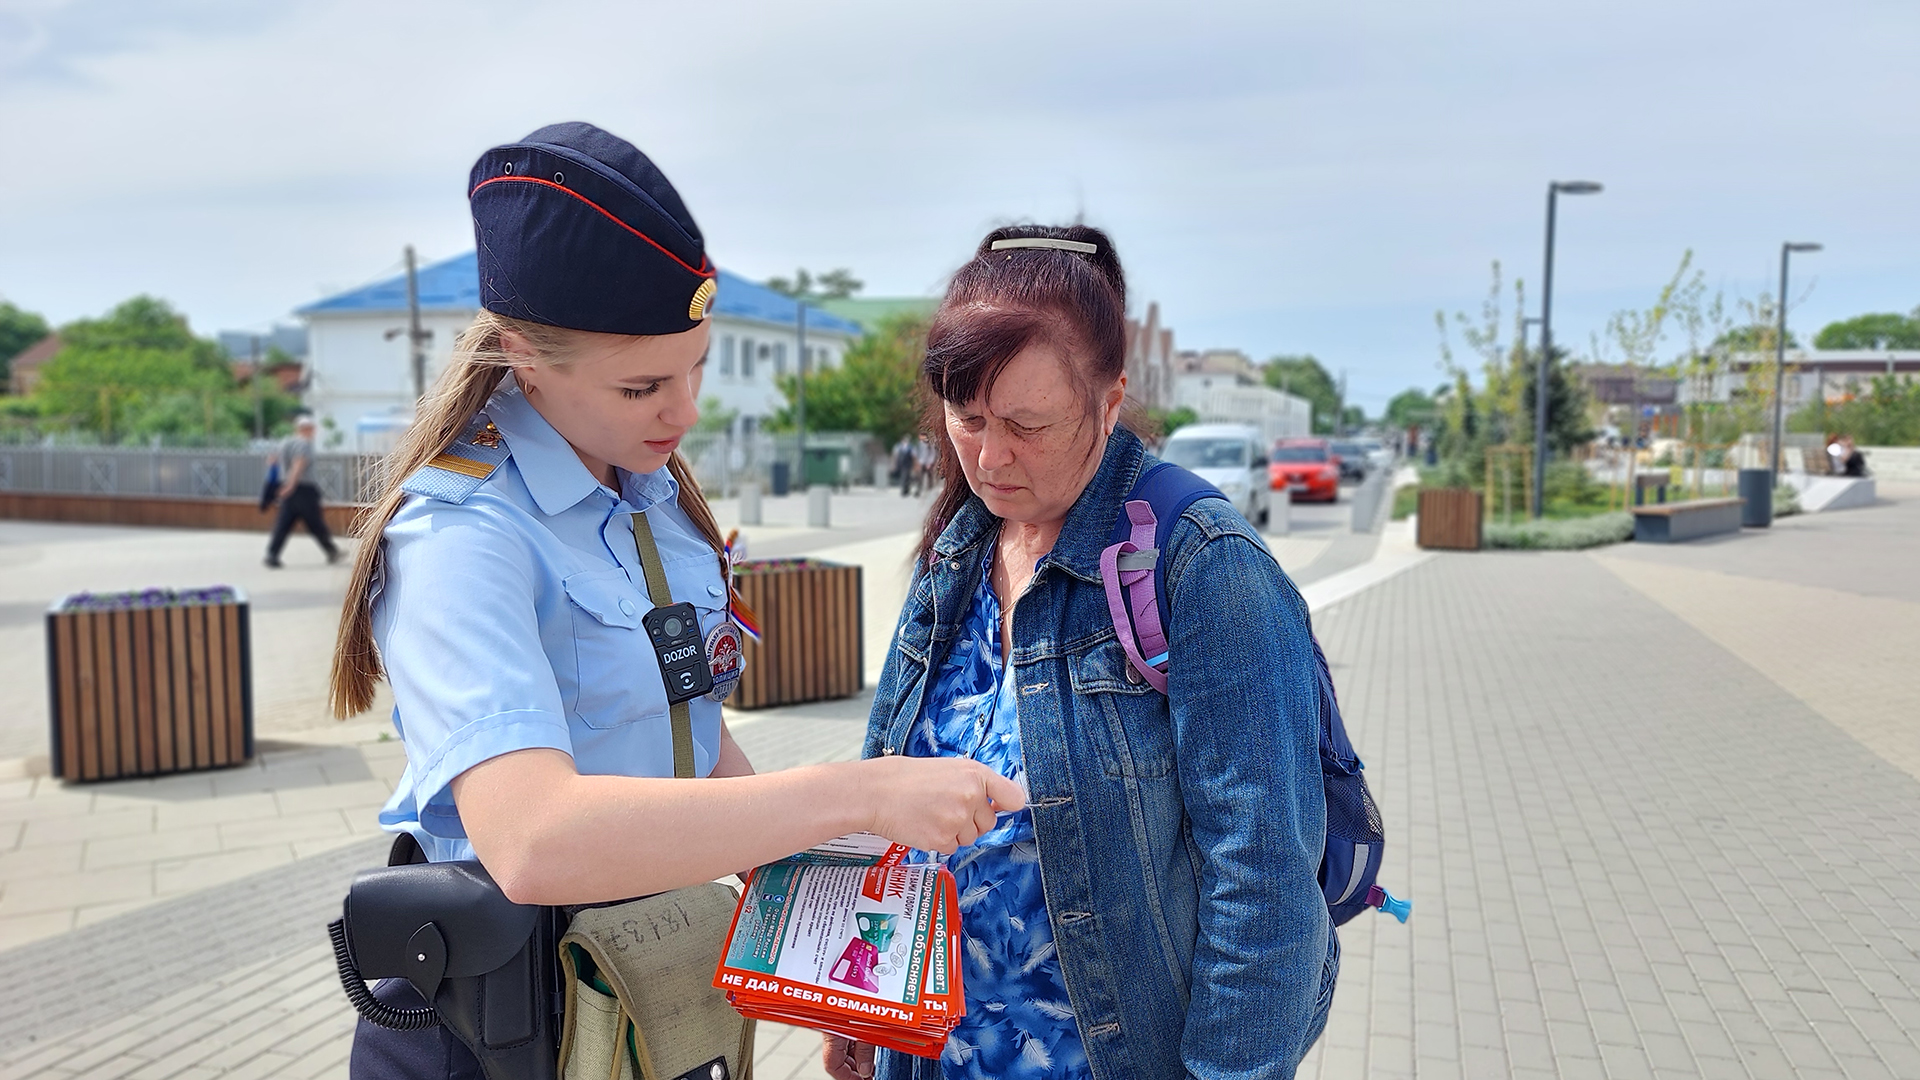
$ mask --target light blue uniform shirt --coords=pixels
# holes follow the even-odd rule
[[[428,466],[404,485],[410,494],[384,531],[385,561],[373,608],[374,634],[395,700],[394,721],[409,763],[379,819],[385,829],[412,833],[433,862],[474,857],[449,788],[453,778],[482,761],[525,748],[553,748],[569,754],[581,774],[668,777],[674,775],[669,710],[659,665],[640,621],[651,608],[629,514],[646,511],[674,599],[698,607],[703,633],[725,618],[726,592],[715,553],[677,504],[678,486],[665,468],[646,475],[621,473],[618,495],[596,480],[570,446],[507,378],[457,449],[484,459],[506,456],[483,481]],[[721,738],[721,706],[698,697],[690,703],[697,775],[707,776],[716,764]],[[503,439],[491,455],[475,448],[469,436],[490,419]]]

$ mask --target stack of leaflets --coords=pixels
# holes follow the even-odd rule
[[[852,834],[755,870],[747,880],[714,981],[742,1015],[819,1030],[929,1058],[937,1057],[965,1010],[959,962],[960,928],[957,891],[951,873],[936,864],[906,864],[909,849],[872,834]]]

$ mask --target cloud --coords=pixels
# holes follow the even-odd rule
[[[477,153],[555,119],[589,119],[635,140],[675,177],[723,264],[753,276],[849,265],[878,293],[932,291],[995,222],[1086,216],[1113,231],[1141,302],[1157,299],[1183,345],[1315,352],[1380,402],[1403,385],[1433,383],[1432,309],[1477,305],[1490,258],[1535,280],[1546,181],[1580,174],[1607,182],[1607,194],[1565,207],[1556,294],[1557,337],[1581,343],[1615,305],[1648,300],[1687,246],[1709,272],[1752,292],[1764,285],[1774,246],[1790,232],[1828,243],[1809,320],[1920,302],[1907,209],[1920,76],[1903,54],[1920,24],[1912,4],[1625,0],[1547,5],[1490,0],[1425,3],[898,3],[725,0],[711,4],[318,0],[257,5],[229,0],[0,0],[0,138],[36,163],[0,178],[0,292],[62,318],[99,310],[137,290],[167,294],[205,326],[255,324],[391,265],[406,242],[439,257],[471,245],[462,188]]]
[[[40,83],[87,84],[87,61],[163,46],[170,39],[252,34],[278,20],[294,7],[298,0],[259,3],[246,0],[10,0],[0,7],[0,89]]]

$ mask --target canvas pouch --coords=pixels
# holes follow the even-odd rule
[[[563,1080],[751,1080],[754,1025],[731,1007],[724,992],[712,985],[712,970],[723,950],[739,896],[733,888],[716,882],[613,905],[582,910],[574,916],[559,948],[566,1002],[558,1064]]]

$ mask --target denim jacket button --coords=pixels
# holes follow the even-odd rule
[[[1125,666],[1125,677],[1128,683],[1135,685],[1139,685],[1144,682],[1144,678],[1133,665],[1130,661]]]

